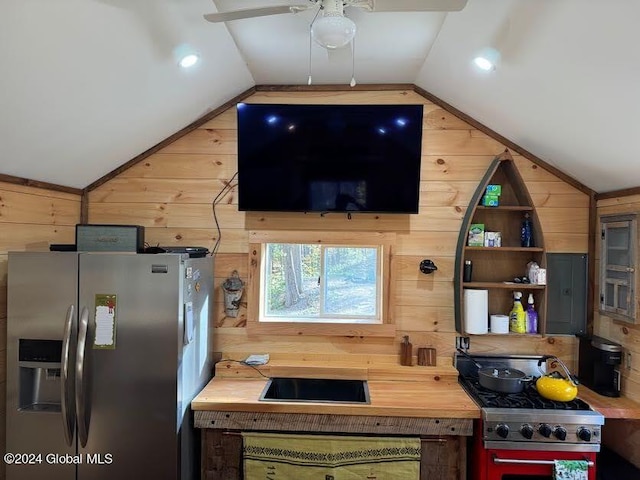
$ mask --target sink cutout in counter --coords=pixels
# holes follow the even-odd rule
[[[303,378],[287,378],[271,377],[258,400],[263,401],[311,402],[370,404],[368,385],[366,380],[323,379]]]

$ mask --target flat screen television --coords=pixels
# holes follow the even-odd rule
[[[237,107],[238,129],[238,169],[239,211],[319,212],[356,212],[418,214],[419,200],[423,105],[311,105],[249,104],[239,103]]]

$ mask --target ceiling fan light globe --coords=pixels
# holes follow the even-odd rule
[[[356,24],[350,19],[341,15],[325,15],[314,22],[311,28],[311,34],[315,41],[322,46],[328,49],[333,49],[342,48],[352,41],[356,33]]]

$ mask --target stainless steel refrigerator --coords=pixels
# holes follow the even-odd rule
[[[156,254],[45,252],[40,253],[10,252],[8,260],[7,389],[6,416],[6,452],[24,454],[7,467],[7,479],[90,480],[124,479],[187,480],[199,478],[199,441],[191,418],[190,401],[211,377],[211,366],[208,353],[213,266],[213,258],[190,258],[182,254]]]

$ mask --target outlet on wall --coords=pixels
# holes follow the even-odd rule
[[[625,365],[627,370],[631,370],[631,366],[632,356],[631,352],[627,351],[626,354],[625,359],[626,357]]]
[[[470,337],[464,337],[456,336],[456,349],[468,350],[470,346]]]

